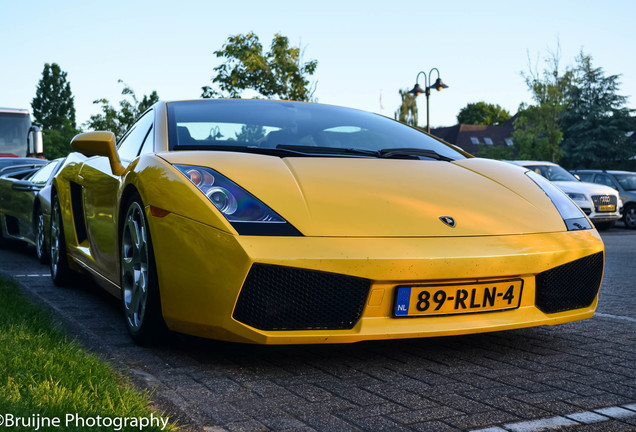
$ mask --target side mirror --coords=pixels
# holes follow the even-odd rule
[[[579,181],[581,181],[581,179],[579,175],[577,174],[573,174],[574,177]]]
[[[42,133],[41,129],[37,126],[30,126],[27,137],[27,151],[28,155],[42,155],[44,151],[43,146],[43,142]]]
[[[83,133],[75,136],[71,142],[71,146],[74,151],[81,153],[88,157],[97,156],[102,156],[107,157],[110,163],[111,169],[114,175],[121,175],[125,170],[117,153],[115,145],[115,135],[111,132],[98,131],[94,132]]]

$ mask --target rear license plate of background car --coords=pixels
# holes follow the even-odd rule
[[[598,207],[597,212],[613,212],[616,210],[616,206],[614,205],[601,205],[599,206]]]
[[[443,284],[427,285],[401,286],[396,287],[396,299],[394,313],[394,317],[423,316],[436,316],[507,310],[519,308],[524,280],[518,279],[506,280],[448,285]]]

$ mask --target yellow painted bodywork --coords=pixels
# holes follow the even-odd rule
[[[535,307],[535,274],[603,250],[602,242],[596,230],[566,231],[565,224],[545,193],[523,174],[524,169],[508,164],[473,158],[452,162],[358,158],[282,158],[244,153],[167,151],[143,155],[126,166],[121,175],[113,175],[108,157],[72,155],[54,181],[62,210],[68,256],[72,267],[89,273],[112,294],[119,295],[119,243],[121,202],[132,189],[138,192],[144,203],[153,244],[164,318],[169,328],[184,333],[229,341],[271,344],[352,342],[364,340],[453,335],[562,323],[591,317],[597,306],[547,315]],[[254,263],[287,266],[367,278],[372,284],[361,320],[350,330],[261,331],[234,320],[231,316],[246,275]],[[406,284],[479,282],[507,278],[523,279],[523,295],[518,310],[461,315],[411,318],[393,318],[396,285]],[[172,164],[209,166],[245,188],[304,234],[297,237],[251,236],[239,235],[213,205]],[[71,208],[70,181],[81,185],[87,238],[78,242]],[[167,149],[165,123],[159,122],[154,129],[155,149]],[[452,216],[458,223],[453,229],[438,221],[439,216]]]

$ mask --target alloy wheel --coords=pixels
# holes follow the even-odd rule
[[[45,240],[44,233],[44,217],[41,211],[38,211],[36,217],[36,234],[35,238],[36,242],[36,251],[38,258],[42,261],[44,254],[45,256],[44,245]]]
[[[145,219],[143,208],[136,202],[132,202],[125,217],[122,236],[121,259],[121,274],[122,292],[125,314],[128,325],[132,331],[136,332],[140,331],[144,321],[148,299],[149,280],[148,275],[148,246]]]
[[[625,211],[624,218],[624,222],[627,227],[632,229],[636,228],[636,205],[630,205]]]
[[[58,273],[59,268],[60,252],[60,224],[61,222],[59,204],[55,200],[53,208],[51,222],[50,243],[51,241],[50,250],[50,254],[51,262],[50,260],[51,273],[54,279]]]

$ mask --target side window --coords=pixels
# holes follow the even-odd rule
[[[616,189],[616,187],[613,182],[611,178],[607,175],[603,174],[597,174],[595,178],[594,182],[599,184],[608,186],[613,188]]]
[[[153,110],[149,110],[135,123],[123,138],[118,147],[118,154],[121,159],[127,161],[131,161],[136,158],[140,151],[144,140],[145,139],[154,120],[154,114]]]
[[[32,183],[36,184],[40,184],[42,185],[46,183],[53,172],[57,166],[59,162],[57,160],[46,165],[35,173],[29,179]]]
[[[582,182],[593,182],[593,177],[595,176],[591,173],[576,173],[580,178]]]
[[[153,129],[152,126],[144,141],[142,147],[140,154],[140,155],[143,154],[150,153],[154,151],[154,136]]]

